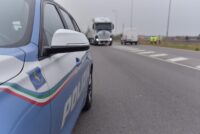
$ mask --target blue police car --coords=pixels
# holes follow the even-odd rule
[[[81,33],[77,24],[71,15],[63,8],[54,2],[45,0],[1,0],[0,3],[0,134],[70,134],[82,110],[90,110],[92,103],[92,79],[93,63],[89,51],[89,43],[85,35]]]

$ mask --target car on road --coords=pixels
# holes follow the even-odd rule
[[[121,43],[122,45],[131,44],[132,45],[133,44],[137,45],[138,43],[138,35],[135,29],[126,29],[123,33],[121,39]]]
[[[89,49],[90,48],[88,40],[84,34],[82,34],[76,22],[70,14],[63,8],[55,2],[47,0],[0,0],[0,7],[0,77],[0,134],[70,134],[82,110],[90,110],[92,103],[92,78],[93,64]]]

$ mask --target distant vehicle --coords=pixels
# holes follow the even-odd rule
[[[0,0],[0,7],[0,75],[0,134],[71,134],[74,126],[82,110],[86,111],[90,109],[92,105],[92,76],[93,64],[90,53],[88,50],[90,46],[87,37],[80,31],[78,26],[73,18],[64,8],[52,1],[48,0]]]
[[[111,46],[113,41],[113,39],[112,32],[114,28],[114,24],[112,22],[109,18],[101,17],[97,17],[99,18],[94,18],[90,24],[87,32],[87,36],[90,42],[90,44],[95,45],[107,45]]]
[[[128,44],[128,43],[132,45],[133,44],[137,45],[138,43],[138,35],[136,31],[136,29],[127,29],[123,32],[121,40],[121,44],[124,45]]]
[[[161,43],[161,37],[159,36],[152,36],[148,39],[150,40],[150,44],[156,44],[154,45],[159,44]]]

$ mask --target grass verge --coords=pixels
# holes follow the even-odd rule
[[[153,44],[155,45],[145,42],[147,43],[143,43],[141,44],[148,45],[156,46],[163,47],[173,48],[182,49],[196,51],[200,51],[200,43],[185,43],[187,42],[182,43],[170,42],[163,42],[160,44],[155,44],[157,45]]]

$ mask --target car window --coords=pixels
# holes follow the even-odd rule
[[[44,29],[47,40],[47,43],[50,45],[51,44],[54,33],[59,29],[64,29],[64,27],[60,17],[54,5],[50,4],[46,4],[48,5],[45,5],[44,12]]]
[[[61,11],[61,12],[67,24],[68,29],[76,31],[75,30],[75,28],[70,17],[67,13],[62,10]]]
[[[15,0],[14,4],[10,4],[13,3],[13,0],[1,0],[0,3],[0,47],[7,47],[12,46],[23,45],[24,41],[28,34],[26,34],[27,32],[30,33],[31,31],[29,26],[30,22],[30,13],[32,14],[33,11],[31,10],[32,4],[33,6],[32,0]]]

